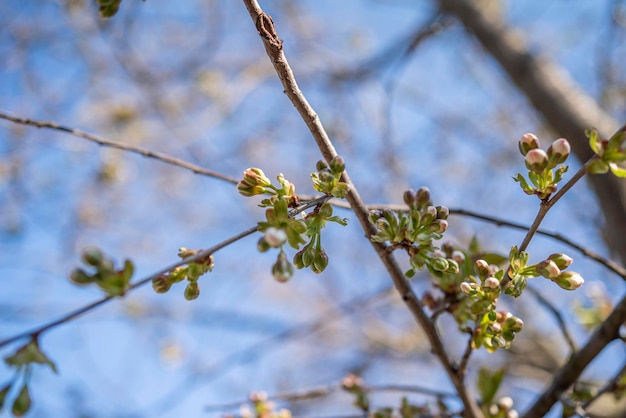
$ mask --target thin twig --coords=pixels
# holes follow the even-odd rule
[[[54,122],[44,121],[40,121],[12,116],[4,112],[0,112],[0,118],[17,124],[59,131],[94,142],[100,145],[139,154],[145,157],[152,158],[168,164],[184,168],[189,170],[195,173],[226,181],[234,184],[238,183],[238,179],[213,171],[171,156],[167,154],[148,150],[137,146],[114,141],[73,128],[66,126],[60,125]]]
[[[146,284],[179,266],[187,264],[197,260],[205,258],[231,244],[257,231],[259,227],[255,226],[227,239],[212,247],[197,253],[190,257],[183,259],[148,276],[138,281],[130,286],[127,291],[131,291]],[[70,321],[116,298],[113,296],[106,296],[90,304],[75,310],[53,321],[33,329],[0,341],[0,348],[16,341],[27,338],[36,338],[45,332],[62,324]]]
[[[598,158],[595,154],[581,167],[573,177],[569,179],[561,189],[553,196],[547,200],[542,200],[540,204],[538,212],[528,231],[518,249],[520,253],[526,250],[532,239],[537,232],[541,223],[549,211],[560,199],[568,191],[581,179],[587,174],[587,168],[591,162]],[[500,285],[502,289],[505,289],[511,280],[510,273],[511,268],[510,266],[506,269],[506,273],[502,279]]]
[[[284,88],[284,91],[306,124],[324,158],[329,162],[336,157],[337,153],[324,128],[317,114],[308,102],[299,88],[291,68],[288,63],[282,47],[282,43],[271,18],[263,11],[256,0],[243,0],[246,7],[259,33],[268,55]],[[384,244],[370,241],[386,268],[403,300],[423,330],[430,343],[432,351],[443,365],[459,396],[465,407],[465,415],[469,418],[475,418],[482,415],[476,402],[466,387],[456,370],[435,327],[421,305],[409,282],[402,272],[392,254],[386,251]],[[369,212],[359,195],[347,172],[343,172],[342,180],[348,184],[348,192],[346,197],[357,217],[367,237],[371,236],[376,233],[374,226],[369,221]]]
[[[243,238],[259,230],[257,225],[229,238],[212,247],[197,253],[192,256],[175,263],[132,284],[127,290],[127,293],[148,283],[179,266],[187,264],[205,258]],[[106,296],[92,303],[75,310],[55,320],[29,331],[24,332],[6,339],[0,341],[0,348],[13,342],[26,338],[36,338],[45,332],[62,324],[70,321],[106,303],[115,298],[115,296]],[[324,203],[332,198],[331,196],[322,196],[302,204],[289,212],[289,216],[293,217],[307,209]]]

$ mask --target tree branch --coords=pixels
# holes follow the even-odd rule
[[[168,155],[163,153],[152,151],[132,145],[114,141],[73,128],[46,121],[40,121],[12,116],[0,111],[0,118],[17,124],[59,131],[91,141],[103,146],[114,148],[142,155],[142,156],[155,159],[165,163],[187,169],[197,174],[204,175],[232,183],[237,185],[238,179],[233,178]]]
[[[299,88],[293,73],[283,52],[282,44],[271,18],[265,14],[256,0],[243,0],[264,44],[267,53],[284,88],[285,93],[296,108],[312,135],[319,149],[326,161],[332,160],[337,154],[318,116],[308,102]],[[389,273],[397,290],[410,311],[423,330],[429,340],[432,350],[444,367],[465,407],[465,415],[469,418],[474,418],[482,416],[477,404],[465,386],[462,378],[458,373],[450,358],[436,329],[426,313],[392,254],[388,252],[383,244],[370,241]],[[369,222],[369,212],[359,195],[347,172],[344,171],[343,180],[348,184],[349,189],[346,197],[355,213],[367,237],[374,235],[376,231],[373,225]]]

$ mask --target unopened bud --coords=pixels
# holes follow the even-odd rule
[[[566,290],[573,290],[578,288],[582,286],[584,282],[583,277],[579,274],[575,272],[571,272],[567,271],[568,272],[562,272],[558,277],[551,279],[553,281],[562,288]]]
[[[428,206],[423,212],[421,216],[420,221],[421,225],[426,226],[428,226],[436,219],[437,215],[437,209],[433,206]]]
[[[444,233],[447,230],[448,226],[448,221],[446,220],[440,219],[436,219],[429,227],[429,231],[440,234]]]
[[[289,261],[285,253],[282,250],[278,255],[276,263],[272,267],[272,273],[275,279],[279,282],[283,283],[288,281],[293,275],[293,265]]]
[[[554,166],[561,163],[565,162],[571,152],[571,148],[569,142],[564,138],[560,138],[553,142],[547,150],[547,154],[550,160],[550,163]]]
[[[345,163],[344,159],[340,156],[335,156],[330,162],[330,170],[335,174],[341,174],[345,169]]]
[[[188,283],[184,291],[184,296],[186,300],[194,300],[198,298],[200,293],[200,291],[198,283],[194,281]]]
[[[549,259],[544,260],[537,264],[536,269],[538,274],[544,277],[549,278],[556,278],[561,272],[561,271],[555,262]]]
[[[499,288],[500,284],[499,280],[497,278],[493,277],[487,277],[484,282],[484,286],[487,288],[494,289]]]
[[[448,269],[449,265],[449,263],[447,259],[443,257],[439,257],[434,259],[431,265],[432,269],[436,271],[444,272]]]
[[[472,294],[473,289],[469,282],[465,282],[465,281],[461,283],[459,287],[462,292],[469,295],[471,292]]]
[[[449,209],[445,206],[438,206],[436,207],[437,211],[437,219],[446,220],[448,219],[449,213]]]
[[[546,152],[540,149],[533,149],[527,152],[525,157],[525,161],[526,167],[530,170],[534,172],[540,173],[548,166],[549,160],[548,156]]]
[[[85,285],[90,283],[93,282],[93,278],[88,275],[84,270],[80,269],[75,269],[71,272],[70,276],[70,280],[75,284],[80,285]]]
[[[552,260],[557,265],[559,269],[563,270],[570,266],[573,262],[573,258],[561,253],[554,253],[556,254],[551,254],[548,258],[548,260]]]
[[[452,252],[451,258],[459,264],[460,264],[464,263],[465,259],[465,255],[462,251],[456,250]]]
[[[82,260],[88,265],[96,267],[102,263],[104,256],[101,250],[95,247],[88,247],[83,250],[82,255]]]
[[[412,190],[408,190],[404,192],[403,196],[403,200],[406,205],[410,207],[408,208],[413,208],[415,204],[416,200],[415,192]]]
[[[491,275],[489,264],[484,260],[480,259],[476,261],[475,266],[475,270],[477,274],[481,280],[484,280]]]
[[[264,238],[268,245],[273,248],[277,248],[284,244],[287,239],[287,235],[284,230],[273,227],[269,227],[265,232]]]
[[[422,187],[417,191],[416,196],[416,205],[418,209],[420,209],[425,206],[429,205],[431,201],[430,198],[430,190],[426,187]]]
[[[540,143],[538,139],[535,134],[529,133],[525,133],[521,138],[518,144],[520,152],[525,157],[529,151],[533,149],[536,149],[540,147]]]

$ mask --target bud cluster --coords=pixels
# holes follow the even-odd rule
[[[263,391],[253,392],[249,395],[249,401],[252,405],[253,409],[251,409],[246,405],[241,408],[240,413],[240,418],[291,418],[292,415],[290,410],[284,409],[276,409],[276,404],[268,399],[267,393]]]
[[[237,186],[240,193],[247,197],[259,194],[269,194],[273,197],[261,201],[260,207],[267,207],[265,215],[267,220],[258,223],[259,231],[264,233],[257,243],[258,251],[265,252],[272,248],[278,248],[279,252],[276,261],[272,267],[272,274],[277,281],[286,282],[293,276],[294,266],[299,269],[308,267],[315,273],[321,273],[328,266],[328,256],[321,245],[321,232],[328,222],[334,222],[346,226],[347,220],[333,215],[332,206],[325,202],[319,203],[308,215],[304,215],[302,219],[294,219],[288,208],[297,206],[299,200],[295,192],[295,186],[284,178],[281,173],[277,178],[282,188],[275,188],[259,168],[251,168],[244,171],[244,176]],[[328,196],[343,198],[347,190],[347,184],[340,181],[345,165],[343,158],[337,156],[328,163],[320,160],[316,166],[317,172],[311,174],[314,188]],[[293,264],[289,260],[284,250],[285,242],[298,251],[293,258]]]
[[[562,271],[571,265],[573,261],[572,258],[564,254],[557,253],[551,255],[546,259],[536,264],[535,268],[538,275],[542,276],[549,279],[565,290],[573,290],[579,288],[585,281],[579,273],[567,271],[567,272]]]
[[[347,191],[347,184],[339,180],[345,168],[345,163],[342,157],[336,156],[328,163],[321,160],[316,164],[317,173],[312,173],[311,176],[315,190],[326,195],[330,195],[339,198],[344,198]]]
[[[434,277],[439,278],[449,275],[456,275],[459,271],[459,265],[456,260],[434,246],[433,241],[441,239],[448,226],[449,209],[444,206],[433,206],[428,188],[424,187],[415,192],[410,189],[404,193],[403,198],[409,209],[408,211],[377,210],[370,213],[370,221],[377,227],[377,233],[371,237],[371,241],[388,243],[392,248],[402,248],[406,250],[410,259],[411,269],[404,274],[411,278],[417,271],[426,267]]]
[[[502,397],[495,402],[491,403],[487,409],[487,418],[518,418],[519,414],[513,407],[514,402],[511,397],[506,396]]]
[[[248,197],[265,194],[272,196],[268,199],[262,200],[259,206],[263,207],[272,206],[276,199],[285,199],[288,203],[289,207],[296,207],[299,203],[298,197],[295,193],[295,185],[287,180],[282,173],[276,177],[280,187],[275,187],[260,168],[248,168],[243,173],[243,179],[237,185],[238,192],[244,196]]]
[[[525,158],[525,164],[528,170],[528,177],[530,184],[520,173],[513,179],[519,183],[525,193],[531,195],[536,194],[540,199],[544,200],[557,190],[557,184],[562,178],[568,167],[564,165],[559,165],[566,161],[571,151],[570,143],[565,139],[561,138],[557,139],[550,145],[546,151],[540,148],[540,141],[533,133],[528,133],[523,135],[518,144],[520,152]]]
[[[82,257],[82,261],[93,271],[87,271],[81,268],[77,268],[72,271],[70,275],[70,280],[77,285],[97,284],[108,296],[123,296],[129,287],[130,281],[134,271],[134,264],[129,260],[125,260],[123,268],[116,268],[112,259],[106,258],[100,249],[93,247],[89,247],[83,250]]]
[[[178,266],[171,271],[153,279],[152,284],[154,290],[158,293],[167,293],[174,283],[178,283],[187,279],[188,282],[184,290],[184,297],[188,300],[194,300],[199,297],[200,291],[198,281],[200,277],[208,272],[212,271],[214,264],[213,255],[208,256],[193,261],[183,266]],[[178,256],[183,260],[193,256],[204,250],[192,250],[182,247],[179,249]]]

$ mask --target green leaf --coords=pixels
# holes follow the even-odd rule
[[[626,168],[622,168],[617,165],[618,164],[611,162],[613,163],[609,163],[609,167],[612,173],[616,176],[622,178],[626,178]]]
[[[591,174],[602,174],[606,173],[609,169],[609,165],[604,161],[600,159],[594,159],[594,160],[590,162],[587,166],[587,172]]]
[[[478,373],[477,380],[477,385],[480,396],[481,402],[483,405],[487,405],[492,402],[504,376],[505,372],[505,369],[499,369],[493,372],[486,368],[481,368]]]
[[[12,355],[5,358],[5,363],[8,365],[19,369],[33,363],[44,364],[48,365],[56,374],[57,370],[55,365],[40,349],[37,340],[32,340],[20,348]]]
[[[602,150],[602,142],[598,134],[598,132],[595,128],[584,131],[586,135],[589,139],[589,144],[594,153],[601,156]]]

